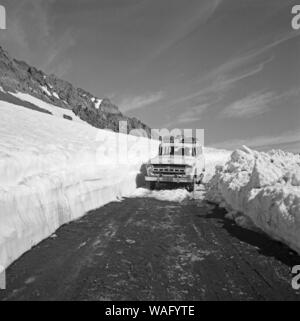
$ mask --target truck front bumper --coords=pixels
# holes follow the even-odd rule
[[[194,181],[195,180],[191,177],[186,176],[186,177],[165,176],[164,176],[147,176],[146,175],[145,180],[149,182],[154,182],[171,183],[193,183]]]

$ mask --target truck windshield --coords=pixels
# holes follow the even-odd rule
[[[160,146],[160,156],[195,156],[195,153],[194,148],[190,147],[172,146]]]

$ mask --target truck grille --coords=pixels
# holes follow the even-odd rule
[[[185,166],[167,165],[154,165],[153,169],[153,173],[155,174],[164,175],[184,175],[185,173]]]

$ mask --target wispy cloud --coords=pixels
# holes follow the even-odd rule
[[[263,60],[257,62],[257,63],[242,70],[236,71],[237,66],[230,61],[221,65],[208,74],[203,80],[201,84],[201,89],[188,95],[183,96],[173,100],[167,105],[170,107],[190,103],[195,105],[197,107],[191,107],[186,111],[178,115],[176,119],[169,122],[165,125],[168,127],[185,123],[191,123],[200,120],[200,116],[210,107],[219,103],[220,103],[228,91],[233,87],[235,83],[252,76],[262,71],[266,64],[270,63],[273,59],[273,55]],[[254,113],[254,98],[248,96],[248,100],[243,102],[249,106],[252,98],[252,113]],[[266,92],[265,97],[260,93],[261,98],[265,98],[265,103],[267,102],[267,98],[273,94]],[[228,75],[228,73],[236,70],[235,74]],[[247,115],[250,115],[249,110]]]
[[[162,100],[165,96],[164,92],[160,91],[158,92],[152,93],[147,95],[139,96],[127,97],[122,100],[119,104],[121,111],[126,112],[137,109],[146,107],[156,103]]]
[[[256,92],[242,99],[238,100],[234,102],[230,105],[226,107],[220,112],[219,116],[223,118],[251,118],[269,112],[272,108],[272,104],[279,101],[284,99],[298,96],[300,92],[299,88],[293,88],[289,90],[278,94],[271,92]]]
[[[240,100],[236,101],[221,111],[220,116],[226,118],[251,118],[263,114],[267,112],[271,109],[269,105],[277,96],[273,92],[269,92],[263,93],[258,92],[250,95]]]
[[[285,42],[299,36],[300,32],[291,31],[280,35],[271,41],[247,51],[242,52],[240,55],[236,55],[227,61],[212,70],[203,77],[202,75],[197,81],[200,89],[182,97],[172,100],[167,107],[177,106],[183,103],[190,103],[192,104],[205,102],[206,105],[216,105],[225,98],[227,94],[235,85],[248,78],[256,75],[263,71],[266,66],[274,61],[274,54],[267,55],[268,51]],[[272,92],[257,92],[235,102],[223,110],[221,114],[222,117],[249,118],[268,112],[270,109],[270,105],[273,101],[282,97]],[[192,110],[182,114],[182,120],[185,122],[192,121],[195,112]],[[179,118],[176,123],[180,122]],[[172,124],[176,122],[173,120]]]
[[[300,31],[289,31],[278,36],[274,39],[259,46],[255,45],[253,49],[246,51],[234,56],[230,59],[212,70],[204,76],[199,77],[196,81],[201,89],[183,97],[181,97],[171,102],[170,105],[174,105],[194,99],[210,99],[214,101],[219,100],[219,97],[225,94],[237,83],[248,78],[256,75],[264,70],[265,66],[272,62],[274,59],[274,54],[269,54],[266,58],[266,54],[272,49],[285,42],[300,36]]]
[[[253,75],[258,73],[263,70],[264,66],[269,63],[275,58],[273,54],[267,58],[262,58],[263,54],[267,54],[270,50],[285,42],[300,36],[300,31],[290,31],[281,34],[275,38],[263,44],[259,44],[253,45],[252,49],[245,51],[238,55],[236,55],[223,64],[214,70],[210,75],[210,78],[220,74],[225,76],[234,74],[244,68],[246,71],[241,74],[234,77],[229,77],[229,82],[234,82]]]
[[[300,36],[300,31],[293,30],[286,32],[282,33],[278,36],[272,40],[258,47],[251,50],[250,50],[241,56],[240,59],[241,63],[255,58],[267,52],[271,49],[272,49],[285,42]]]
[[[182,1],[175,0],[169,1],[157,1],[153,7],[153,0],[145,0],[141,2],[140,9],[148,13],[142,18],[153,17],[156,19],[155,24],[160,25],[160,30],[156,34],[149,49],[140,62],[135,64],[134,71],[140,71],[145,69],[154,61],[159,58],[164,54],[171,51],[175,45],[189,37],[190,34],[201,25],[204,25],[213,15],[217,9],[224,0],[191,0],[182,6]],[[157,12],[161,12],[158,19]]]
[[[76,42],[74,34],[71,29],[67,29],[64,33],[62,33],[58,39],[54,42],[51,49],[45,57],[41,68],[49,73],[54,74],[60,77],[62,77],[71,69],[72,63],[67,54],[68,50],[74,46]]]
[[[290,131],[285,132],[280,135],[274,136],[260,136],[254,137],[247,139],[237,139],[224,141],[213,144],[212,147],[218,148],[235,149],[241,147],[242,145],[246,145],[250,147],[261,149],[262,148],[266,149],[271,149],[275,146],[281,145],[282,146],[292,144],[298,144],[300,147],[300,128]],[[298,149],[297,152],[300,152],[300,149]]]
[[[156,48],[152,54],[151,60],[157,57],[168,50],[176,43],[186,38],[200,23],[204,23],[212,16],[223,0],[205,0],[201,2],[194,0],[194,6],[192,1],[189,7],[193,10],[189,12],[185,20],[181,15],[178,20],[174,20],[172,28],[170,28],[171,32],[169,33],[167,38],[162,41],[161,45]],[[170,26],[172,24],[168,23]],[[180,13],[184,14],[183,12]]]
[[[51,7],[56,0],[24,0],[22,1],[10,0],[8,10],[9,12],[8,27],[6,31],[0,34],[1,43],[14,55],[21,59],[26,61],[44,70],[49,73],[58,73],[58,76],[63,76],[71,65],[71,62],[66,57],[67,51],[75,45],[75,36],[71,28],[67,28],[62,32],[58,34],[53,33],[55,28],[53,15],[50,15]]]
[[[215,104],[221,101],[226,93],[237,83],[247,78],[255,75],[259,73],[263,70],[266,65],[273,61],[274,56],[270,56],[265,59],[258,61],[250,66],[240,66],[241,70],[237,70],[239,66],[239,63],[234,64],[233,61],[226,62],[213,70],[204,77],[199,83],[200,89],[189,94],[178,98],[171,101],[168,105],[169,107],[177,105],[181,103],[185,103],[191,100],[193,104],[205,101],[211,105]]]
[[[184,112],[179,114],[176,118],[166,123],[166,124],[163,126],[168,128],[176,126],[179,127],[183,125],[183,124],[192,123],[196,122],[200,120],[203,113],[208,109],[210,105],[208,104],[203,104],[201,105],[195,106]]]

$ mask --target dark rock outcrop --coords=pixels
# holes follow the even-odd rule
[[[0,47],[0,85],[5,92],[23,92],[31,95],[44,101],[65,109],[70,109],[83,120],[95,127],[103,129],[110,129],[117,132],[119,129],[119,121],[128,121],[128,131],[135,129],[144,129],[150,137],[150,128],[137,119],[127,117],[120,112],[117,106],[113,104],[108,98],[100,99],[81,88],[76,88],[70,83],[59,78],[54,75],[47,75],[43,72],[29,65],[25,62],[10,58],[7,52]]]

